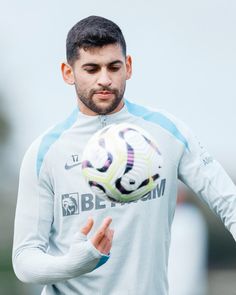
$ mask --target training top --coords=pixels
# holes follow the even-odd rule
[[[32,144],[24,157],[20,173],[19,188],[15,220],[13,255],[13,265],[17,277],[24,282],[44,284],[42,295],[64,294],[92,295],[168,295],[167,268],[171,226],[175,210],[178,182],[178,178],[197,194],[219,217],[235,239],[236,235],[236,187],[220,165],[201,145],[186,125],[165,111],[151,109],[125,100],[125,105],[119,112],[108,115],[89,116],[81,113],[77,107],[68,118],[45,133]],[[106,125],[122,122],[135,124],[148,131],[155,138],[163,158],[163,165],[159,181],[155,189],[143,198],[133,203],[119,204],[103,200],[93,194],[81,174],[81,157],[85,146],[91,136]],[[106,216],[111,216],[113,220],[114,238],[110,255],[101,255],[89,240]],[[89,216],[94,217],[95,223],[88,239],[78,232],[86,223]]]

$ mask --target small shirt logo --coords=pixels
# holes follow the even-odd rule
[[[79,156],[77,155],[71,155],[71,156],[68,162],[67,161],[64,168],[67,170],[69,170],[77,166],[81,165],[81,161],[79,160]]]
[[[78,204],[79,200],[79,194],[77,193],[72,193],[68,194],[63,194],[61,199],[62,205],[62,215],[64,216],[68,216],[72,215],[79,214],[79,208]]]

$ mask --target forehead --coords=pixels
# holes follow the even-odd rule
[[[125,61],[125,57],[119,44],[111,44],[100,47],[96,47],[92,48],[84,49],[83,48],[79,50],[79,57],[76,61],[75,63],[82,65],[87,63],[100,64],[108,64],[113,62],[117,60],[119,60],[123,62]]]

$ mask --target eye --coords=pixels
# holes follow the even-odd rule
[[[113,65],[109,67],[109,70],[113,72],[116,72],[120,70],[121,66],[119,65]]]
[[[85,71],[90,74],[96,73],[98,71],[98,67],[87,67],[83,69],[85,70]]]

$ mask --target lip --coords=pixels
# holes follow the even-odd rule
[[[96,94],[105,95],[109,95],[114,93],[110,91],[105,91],[107,90],[103,91],[98,91],[94,93]]]
[[[95,96],[99,99],[108,99],[112,97],[113,97],[114,93],[109,91],[99,91],[95,93]]]

